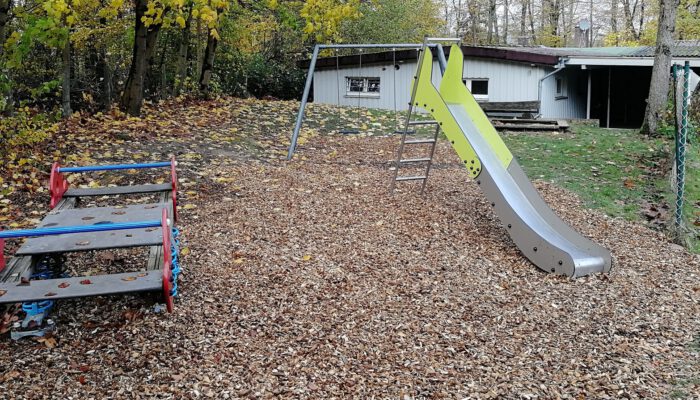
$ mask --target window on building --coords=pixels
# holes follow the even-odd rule
[[[558,98],[563,98],[567,96],[566,89],[566,83],[564,79],[558,76],[555,80],[556,89],[555,93],[555,97]]]
[[[466,86],[472,94],[476,100],[488,100],[489,90],[489,80],[485,78],[467,78],[462,80]]]
[[[346,77],[346,96],[379,96],[381,85],[379,77]]]

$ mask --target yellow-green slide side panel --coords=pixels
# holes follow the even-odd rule
[[[448,64],[440,86],[440,93],[445,102],[451,104],[459,104],[463,106],[472,120],[479,132],[485,139],[504,167],[507,168],[512,160],[513,156],[473,96],[466,87],[463,82],[463,54],[460,47],[456,45],[452,45],[450,50]]]
[[[440,123],[440,127],[450,142],[472,177],[476,177],[481,172],[481,164],[472,147],[469,143],[456,121],[450,112],[445,102],[438,91],[432,83],[432,77],[433,59],[431,49],[425,48],[426,53],[422,56],[422,63],[418,67],[417,78],[418,86],[416,93],[414,106],[422,108],[429,112],[433,116],[434,120]]]

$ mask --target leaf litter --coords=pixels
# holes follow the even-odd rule
[[[519,254],[487,202],[446,143],[440,143],[425,197],[418,196],[416,185],[402,184],[396,194],[389,194],[390,168],[399,137],[349,137],[321,134],[324,122],[338,117],[331,107],[314,106],[299,154],[290,164],[283,160],[296,103],[219,99],[209,102],[184,101],[147,108],[146,118],[135,121],[112,115],[79,120],[85,140],[111,157],[73,160],[77,163],[164,159],[174,153],[180,161],[181,203],[195,206],[181,209],[185,270],[174,314],[158,313],[147,295],[61,301],[52,315],[59,332],[44,341],[0,342],[0,386],[16,398],[418,398],[481,398],[578,399],[667,398],[679,382],[697,382],[700,360],[694,344],[700,332],[698,258],[646,227],[584,209],[576,196],[544,181],[535,185],[554,210],[578,231],[612,250],[615,262],[613,272],[572,280],[542,273]],[[46,193],[16,190],[6,196],[11,207],[0,208],[0,215],[24,227],[45,213]],[[114,252],[106,256],[88,256],[88,261],[112,264],[130,258]],[[122,184],[106,173],[83,181]],[[118,135],[123,143],[106,143],[101,135]],[[700,389],[691,383],[682,389],[697,396]]]

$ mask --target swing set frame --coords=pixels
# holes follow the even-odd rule
[[[321,50],[330,49],[356,49],[360,50],[369,49],[417,49],[419,52],[423,45],[422,43],[415,44],[407,43],[393,44],[381,43],[379,44],[319,44],[315,45],[310,62],[308,70],[303,94],[295,125],[290,142],[287,156],[287,160],[291,160],[295,151],[298,137],[300,131],[304,120],[305,112],[305,108],[307,104],[317,60]],[[437,43],[433,43],[428,46],[437,48],[437,56],[440,69],[443,73],[446,66],[446,58],[442,46]],[[452,42],[456,40],[452,38],[428,38],[429,41],[435,42]]]

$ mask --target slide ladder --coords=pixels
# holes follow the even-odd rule
[[[419,107],[430,113],[450,142],[470,174],[481,188],[516,245],[529,260],[544,271],[576,277],[598,272],[609,272],[613,260],[609,251],[579,234],[556,215],[543,200],[496,131],[479,105],[463,83],[463,56],[460,46],[452,44],[447,65],[439,90],[432,84],[433,64],[432,50],[425,44],[419,58],[417,72],[413,82],[411,107]]]
[[[436,145],[440,130],[440,128],[436,121],[411,121],[409,120],[403,132],[395,165],[394,176],[390,190],[394,191],[396,182],[421,180],[422,182],[420,194],[424,192],[433,160]],[[434,132],[433,137],[429,138],[423,138],[407,139],[408,132],[408,127],[418,125],[436,125]],[[405,146],[420,145],[424,145],[429,144],[428,156],[424,157],[407,158],[403,158]],[[418,164],[423,164],[425,172],[421,175],[406,175],[400,176],[399,173],[400,168],[409,164],[415,165]]]

